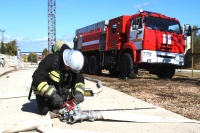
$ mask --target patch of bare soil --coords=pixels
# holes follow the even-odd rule
[[[101,81],[103,85],[117,90],[145,101],[179,114],[188,118],[199,120],[200,120],[200,115],[199,111],[200,107],[200,73],[182,72],[176,72],[175,76],[171,79],[158,79],[156,76],[140,71],[138,76],[134,79],[124,79],[117,77],[112,77],[106,72],[102,72],[104,73],[100,76],[84,74],[82,74],[86,77],[97,79]]]

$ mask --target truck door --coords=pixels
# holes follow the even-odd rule
[[[143,28],[142,18],[140,17],[132,19],[130,30],[129,42],[130,41],[131,42],[135,45],[137,50],[142,49],[143,32],[144,31]]]
[[[118,47],[119,41],[119,26],[118,22],[119,24],[119,19],[114,19],[110,21],[109,22],[109,28],[110,26],[109,31],[108,45],[108,49],[116,49]]]

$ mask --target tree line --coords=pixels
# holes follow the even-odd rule
[[[193,34],[192,32],[193,36],[193,55],[192,53],[192,49],[189,49],[186,53],[185,59],[185,63],[184,68],[190,68],[192,65],[192,56],[194,56],[194,61],[193,59],[194,63],[194,67],[198,65],[200,65],[200,35],[198,30],[193,30]],[[192,29],[198,29],[198,26],[194,25]]]
[[[25,61],[26,60],[32,62],[37,63],[39,58],[43,58],[47,55],[48,55],[48,51],[47,48],[45,48],[42,53],[42,57],[38,56],[39,55],[33,52],[31,52],[28,56],[24,55],[22,55],[22,59]],[[42,59],[40,59],[40,60],[41,60]]]
[[[7,43],[1,42],[0,48],[0,52],[1,54],[5,54],[13,56],[16,56],[18,51],[17,41],[16,40],[12,40],[14,41],[11,41]]]
[[[12,56],[16,56],[18,55],[18,51],[19,47],[17,45],[17,41],[15,40],[13,40],[7,43],[1,42],[0,45],[0,53],[3,54],[9,55]],[[37,54],[32,52],[33,53],[31,53],[28,55],[22,55],[22,59],[25,61],[36,62],[38,61],[38,56]],[[42,53],[42,55],[43,57],[47,55],[48,55],[48,51],[47,48],[45,48]]]

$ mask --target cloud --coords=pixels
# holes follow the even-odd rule
[[[139,9],[139,8],[143,8],[149,5],[151,3],[149,2],[145,2],[143,3],[134,5],[133,7]]]
[[[152,1],[145,2],[138,4],[136,4],[132,7],[135,8],[140,9],[148,6],[154,4],[156,4],[156,0],[150,0]]]
[[[48,50],[48,37],[34,38],[18,37],[14,37],[16,38],[9,36],[11,35],[4,35],[4,41],[5,43],[9,42],[13,40],[16,40],[17,41],[17,45],[18,47],[21,51],[22,52],[42,52],[46,47]],[[60,38],[57,38],[57,40],[62,40],[66,42],[69,46],[73,48],[73,36],[68,35],[64,35]]]
[[[3,35],[3,40],[6,43],[15,39],[11,39],[10,35],[6,34]],[[1,37],[2,37],[2,36]],[[2,38],[1,39],[2,39]]]
[[[48,39],[47,37],[39,38],[30,39],[30,38],[19,37],[15,40],[17,40],[17,44],[21,51],[24,52],[42,52],[46,47],[48,50]]]
[[[27,38],[17,38],[17,42],[19,47],[21,50],[21,51],[30,52],[42,52],[46,47],[48,50],[48,37],[45,37],[41,38],[37,38],[33,39]],[[66,42],[70,47],[73,47],[73,41],[70,40],[70,38],[63,38],[65,39],[61,38],[62,39],[57,38],[57,40],[62,40]]]

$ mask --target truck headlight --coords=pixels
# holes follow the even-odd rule
[[[184,57],[183,56],[179,56],[179,60],[182,61],[184,60]]]

